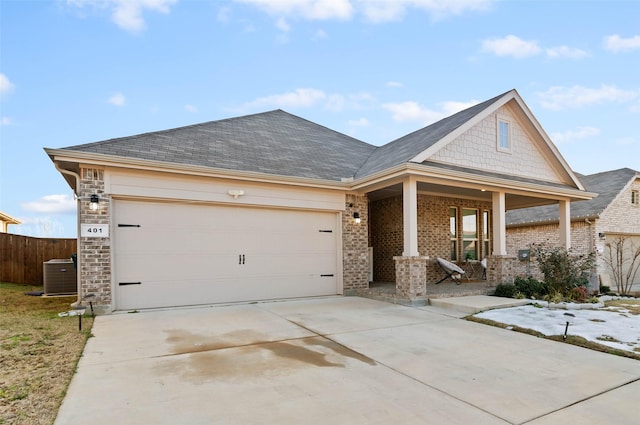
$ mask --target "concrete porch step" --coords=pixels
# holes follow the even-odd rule
[[[530,303],[532,301],[525,299],[514,299],[483,295],[474,295],[472,296],[464,296],[448,298],[429,298],[429,305],[444,309],[448,309],[468,314],[475,314],[484,311],[493,309],[520,306]]]

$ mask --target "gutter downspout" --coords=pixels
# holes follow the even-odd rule
[[[76,181],[76,188],[74,194],[77,200],[77,251],[79,251],[80,246],[80,198],[77,192],[80,186],[80,175],[72,171],[60,168],[58,163],[54,161],[54,165],[57,170],[62,174],[66,174],[74,177]],[[77,287],[77,301],[71,305],[79,305],[82,301],[81,281],[80,264],[80,257],[78,254],[76,260],[77,267],[76,271]]]

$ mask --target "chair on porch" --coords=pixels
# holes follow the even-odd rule
[[[438,257],[436,261],[446,274],[440,281],[436,282],[436,285],[450,278],[459,285],[460,283],[461,276],[465,274],[465,271],[457,265]]]
[[[486,257],[482,259],[480,263],[483,269],[482,278],[482,279],[486,279],[487,262],[487,258]]]

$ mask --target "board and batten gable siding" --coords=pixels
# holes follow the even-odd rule
[[[538,145],[520,123],[510,108],[503,106],[496,112],[491,114],[467,131],[433,154],[428,160],[432,161],[486,171],[558,183],[564,183],[555,171],[541,151]],[[511,126],[511,152],[502,152],[497,149],[497,121],[498,117],[508,120]]]

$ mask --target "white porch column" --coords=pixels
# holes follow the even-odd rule
[[[570,207],[570,201],[559,201],[559,238],[561,246],[567,249],[567,250],[571,248],[571,240]]]
[[[492,192],[492,199],[493,221],[493,251],[492,255],[497,256],[507,256],[506,241],[506,209],[505,192]]]
[[[408,176],[403,182],[403,228],[404,250],[402,255],[406,257],[411,256],[419,256],[418,249],[418,244],[417,229],[418,225],[417,212],[417,182],[415,176]]]

